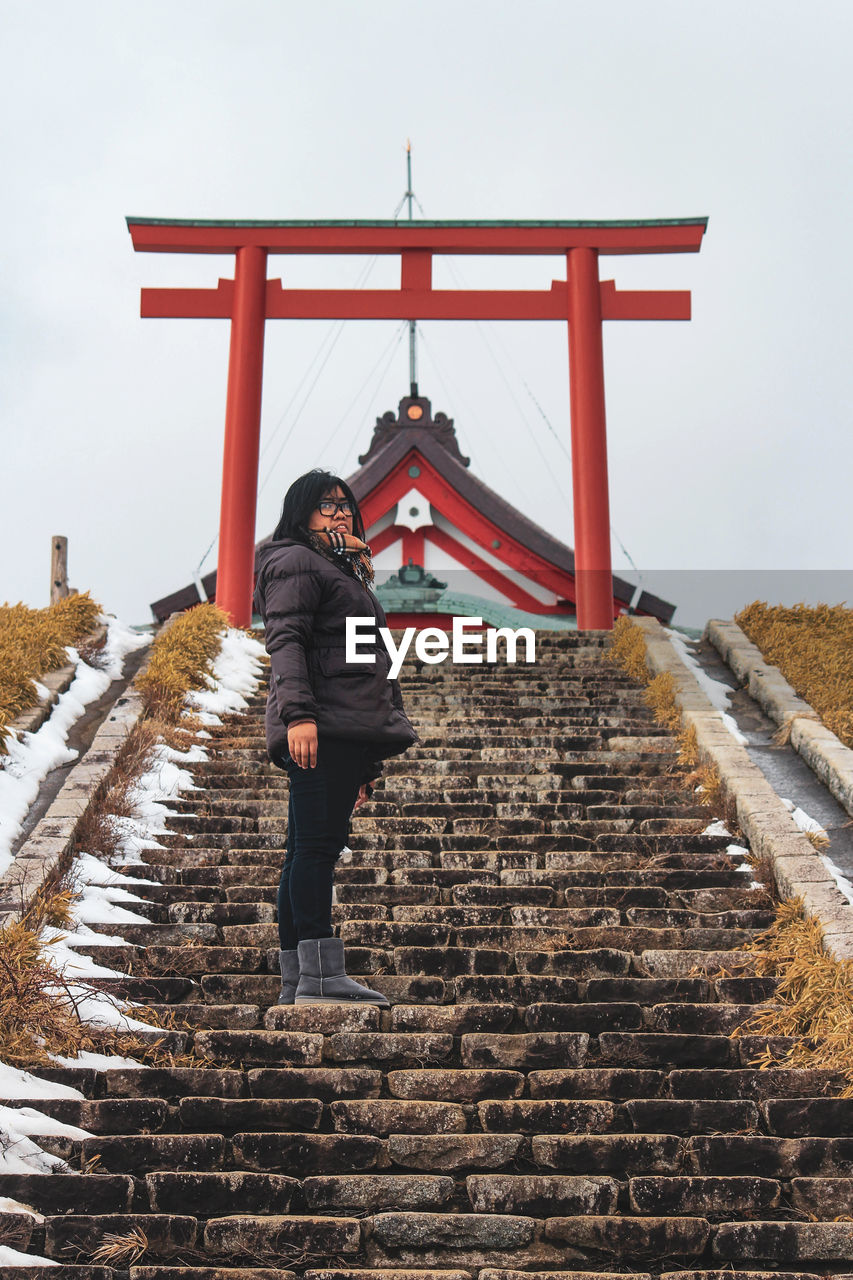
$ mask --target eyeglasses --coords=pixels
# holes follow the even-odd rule
[[[324,500],[317,503],[317,508],[321,515],[326,518],[334,517],[340,511],[345,517],[353,514],[351,502],[347,501]]]

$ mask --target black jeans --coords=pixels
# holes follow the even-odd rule
[[[281,950],[295,949],[299,940],[332,936],[331,907],[334,865],[348,840],[350,816],[369,762],[376,755],[371,744],[324,736],[319,737],[317,765],[313,768],[301,768],[289,759],[286,766],[290,781],[287,848],[278,894],[278,914],[280,945]]]

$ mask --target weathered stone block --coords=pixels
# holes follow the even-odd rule
[[[613,1173],[622,1176],[633,1173],[668,1173],[678,1166],[682,1150],[682,1139],[672,1135],[608,1134],[598,1136],[578,1135],[534,1136],[531,1143],[533,1158],[538,1164],[575,1173]]]
[[[437,1062],[445,1061],[453,1054],[453,1035],[420,1033],[343,1032],[327,1037],[326,1050],[329,1057],[337,1061],[355,1061],[359,1060],[386,1061],[414,1059]]]
[[[392,1133],[433,1133],[464,1132],[467,1126],[464,1110],[460,1104],[417,1100],[381,1100],[333,1102],[330,1108],[335,1129],[340,1132],[355,1133],[368,1133],[382,1137]]]
[[[477,1104],[480,1122],[484,1131],[501,1132],[551,1134],[568,1133],[602,1133],[619,1127],[619,1108],[615,1103],[606,1101],[583,1101],[571,1099],[520,1099],[509,1101],[488,1100]]]
[[[299,1184],[296,1178],[273,1174],[228,1171],[213,1173],[159,1173],[147,1175],[145,1180],[151,1211],[159,1213],[187,1212],[197,1216],[217,1215],[234,1208],[241,1202],[255,1213],[285,1213]]]
[[[663,1089],[666,1079],[665,1073],[661,1071],[595,1067],[586,1069],[546,1070],[531,1072],[528,1078],[531,1097],[538,1098],[552,1097],[606,1099],[614,1100],[639,1097],[649,1098],[657,1096]]]
[[[476,1003],[464,1003],[443,1006],[427,1007],[412,1005],[397,1005],[392,1011],[392,1031],[426,1031],[457,1036],[469,1033],[496,1032],[505,1031],[511,1024],[515,1016],[515,1005],[507,1003],[480,1004]]]
[[[728,1131],[745,1131],[758,1128],[759,1110],[754,1102],[729,1100],[631,1099],[625,1105],[635,1131],[646,1133],[675,1133],[680,1134]]]
[[[670,1073],[668,1083],[669,1091],[673,1097],[708,1098],[750,1098],[758,1101],[772,1098],[787,1097],[811,1097],[840,1092],[845,1087],[845,1079],[840,1073],[821,1069],[770,1068],[765,1070],[743,1069],[729,1070],[675,1070]]]
[[[704,1250],[710,1234],[710,1224],[702,1217],[646,1217],[640,1218],[591,1216],[583,1217],[555,1217],[547,1220],[545,1226],[545,1238],[580,1248],[622,1256],[659,1258],[678,1256],[699,1256]]]
[[[298,1171],[299,1175],[348,1171],[355,1172],[375,1168],[383,1152],[383,1143],[376,1137],[365,1135],[274,1133],[237,1133],[232,1140],[235,1159],[250,1169]]]
[[[299,1066],[320,1065],[322,1061],[323,1035],[291,1031],[202,1031],[195,1034],[195,1049],[197,1053],[216,1060],[235,1061],[242,1063],[287,1063]]]
[[[849,1178],[794,1178],[789,1186],[792,1204],[804,1214],[812,1215],[819,1219],[829,1219],[848,1216],[853,1206],[853,1179]]]
[[[95,1137],[83,1140],[81,1150],[83,1160],[88,1161],[98,1157],[98,1167],[108,1172],[139,1173],[166,1169],[191,1171],[214,1168],[222,1163],[225,1146],[223,1138],[218,1135],[159,1134],[155,1135],[123,1135]]]
[[[525,1022],[529,1031],[534,1032],[550,1031],[571,1032],[582,1032],[594,1035],[602,1031],[628,1031],[641,1028],[643,1021],[641,1005],[615,1002],[570,1004],[566,1003],[533,1003],[525,1010]]]
[[[248,1071],[248,1087],[253,1096],[279,1099],[304,1098],[328,1101],[346,1097],[363,1098],[378,1097],[381,1088],[382,1074],[379,1070],[365,1067],[327,1068],[257,1069]]]
[[[349,1007],[345,1005],[275,1005],[268,1009],[264,1019],[265,1028],[272,1031],[294,1031],[312,1034],[332,1034],[340,1032],[379,1031],[379,1007]]]
[[[631,1208],[634,1213],[663,1216],[682,1215],[718,1216],[735,1213],[758,1212],[777,1207],[780,1199],[780,1184],[775,1180],[759,1177],[640,1177],[630,1179],[629,1194]]]
[[[524,1140],[520,1134],[460,1134],[456,1135],[390,1135],[387,1147],[390,1160],[401,1167],[440,1171],[471,1168],[499,1169],[518,1157]]]
[[[853,1139],[805,1138],[801,1139],[758,1136],[749,1137],[727,1135],[694,1137],[687,1140],[688,1167],[694,1172],[702,1174],[750,1174],[759,1168],[766,1176],[787,1178],[814,1175],[849,1175],[853,1170]]]
[[[408,1211],[427,1211],[440,1209],[453,1197],[455,1187],[453,1179],[445,1176],[401,1175],[384,1173],[380,1175],[360,1175],[313,1177],[303,1180],[303,1193],[308,1211],[333,1209],[358,1210],[373,1213],[391,1209],[404,1209]]]
[[[413,1069],[407,1070],[389,1071],[387,1079],[388,1089],[393,1097],[461,1102],[473,1102],[485,1097],[518,1097],[524,1089],[524,1076],[519,1072],[502,1070],[450,1069]]]
[[[544,951],[520,951],[516,953],[516,967],[520,973],[536,975],[541,974],[572,977],[582,979],[594,978],[625,974],[629,972],[632,958],[630,951],[607,948],[591,948],[586,950]]]
[[[853,1133],[853,1098],[788,1098],[771,1100],[762,1104],[761,1109],[769,1133],[781,1136],[841,1136]]]
[[[358,1253],[360,1245],[360,1225],[357,1219],[345,1218],[297,1216],[293,1217],[283,1215],[264,1217],[236,1215],[209,1220],[204,1231],[204,1246],[213,1254],[255,1258],[261,1252],[283,1257],[289,1254],[342,1255]]]
[[[722,1259],[733,1258],[740,1260],[763,1259],[785,1263],[803,1260],[848,1262],[853,1256],[853,1222],[812,1223],[765,1221],[751,1221],[722,1224],[715,1228],[712,1250],[714,1257]]]
[[[181,1123],[186,1130],[200,1132],[232,1133],[239,1130],[250,1131],[292,1131],[317,1130],[322,1116],[323,1104],[318,1099],[302,1098],[267,1098],[227,1099],[204,1097],[190,1097],[179,1100],[178,1112]]]
[[[112,1214],[78,1215],[69,1214],[59,1217],[47,1217],[45,1221],[45,1250],[48,1256],[72,1261],[90,1256],[107,1234],[128,1235],[137,1228],[143,1232],[148,1242],[147,1252],[151,1258],[166,1258],[193,1248],[196,1242],[197,1224],[195,1217],[172,1215]]]
[[[735,1053],[732,1042],[721,1036],[604,1032],[599,1037],[599,1045],[602,1061],[606,1063],[645,1066],[684,1066],[722,1068],[732,1065]]]
[[[373,1227],[373,1239],[386,1248],[403,1249],[409,1248],[428,1249],[438,1246],[449,1249],[471,1248],[510,1249],[522,1247],[532,1241],[535,1225],[532,1218],[485,1214],[444,1214],[388,1213],[375,1216]]]
[[[538,1032],[512,1035],[486,1034],[467,1034],[461,1038],[461,1059],[465,1067],[525,1069],[552,1066],[578,1066],[584,1061],[589,1043],[589,1036],[583,1033],[561,1032]]]
[[[610,1214],[615,1212],[618,1198],[618,1184],[608,1177],[568,1177],[562,1176],[485,1174],[468,1176],[465,1181],[471,1206],[476,1213],[520,1214],[541,1217],[559,1214],[569,1215],[589,1213],[596,1214]]]

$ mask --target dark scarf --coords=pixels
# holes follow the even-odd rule
[[[322,555],[334,563],[343,563],[343,567],[361,582],[366,591],[374,578],[374,570],[371,550],[368,544],[353,535],[330,530],[320,530],[308,532],[309,544]]]

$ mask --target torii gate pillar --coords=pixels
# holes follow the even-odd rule
[[[573,501],[574,515],[576,612],[585,629],[610,629],[613,624],[613,612],[602,330],[598,254],[593,248],[572,248],[567,255],[568,317]]]
[[[248,244],[237,249],[236,256],[227,389],[216,604],[240,625],[249,625],[251,620],[262,390],[267,256],[265,249]]]

